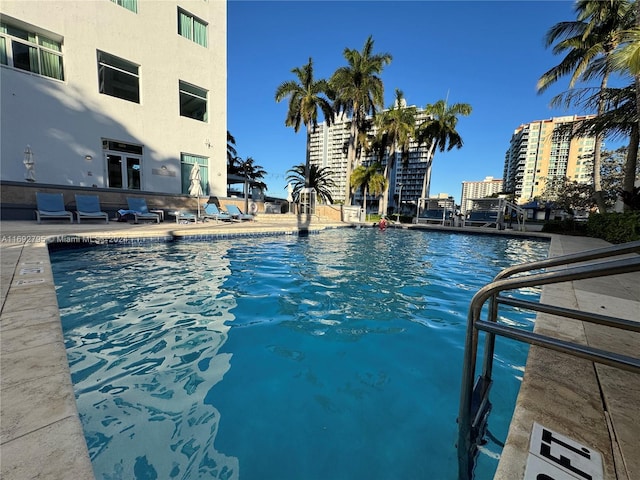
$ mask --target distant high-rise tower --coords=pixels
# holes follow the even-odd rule
[[[552,118],[521,125],[513,132],[510,144],[505,156],[504,171],[504,191],[515,195],[515,203],[524,204],[541,195],[550,181],[567,179],[588,184],[591,180],[592,157],[595,144],[595,137],[583,137],[570,139],[570,132],[559,127],[594,117],[573,115]]]
[[[466,181],[462,182],[461,211],[464,214],[468,208],[466,200],[490,197],[492,195],[496,193],[502,192],[503,186],[503,179],[495,179],[489,175],[482,181]]]
[[[347,151],[350,132],[350,119],[343,117],[336,119],[329,128],[325,123],[320,124],[311,134],[310,155],[310,163],[319,167],[328,168],[331,173],[330,175],[336,186],[331,192],[334,202],[344,201],[345,197],[346,181]],[[418,146],[417,141],[410,144],[408,159],[403,163],[400,152],[396,152],[395,168],[390,177],[391,185],[389,189],[389,206],[397,207],[397,198],[401,195],[402,204],[411,203],[415,205],[422,192],[422,185],[427,163],[428,147],[424,144]],[[387,154],[381,159],[375,158],[374,154],[368,154],[363,151],[361,155],[361,164],[368,165],[377,160],[384,166],[388,162]],[[416,122],[416,127],[427,119],[427,114],[421,109],[417,109]],[[365,133],[371,135],[375,134],[375,126]],[[360,196],[360,192],[354,192],[357,200]],[[368,199],[369,205],[373,208],[375,204],[370,204]]]

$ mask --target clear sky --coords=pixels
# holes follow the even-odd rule
[[[385,108],[393,103],[395,88],[402,90],[409,105],[421,107],[445,98],[450,103],[468,103],[474,108],[470,117],[461,117],[457,126],[465,145],[461,149],[435,153],[430,194],[447,193],[460,202],[462,181],[481,181],[487,176],[502,178],[505,153],[514,130],[521,124],[562,115],[584,114],[589,112],[549,108],[551,97],[567,89],[568,78],[541,95],[536,92],[536,83],[540,76],[561,61],[543,42],[548,29],[558,22],[576,20],[572,1],[559,0],[535,1],[255,1],[228,0],[228,129],[236,140],[238,155],[243,158],[250,157],[267,171],[268,195],[286,198],[286,170],[305,161],[305,127],[296,132],[284,124],[288,105],[286,101],[275,103],[274,96],[277,86],[285,80],[298,80],[291,71],[313,59],[315,79],[329,78],[337,68],[346,65],[343,53],[345,48],[361,50],[368,36],[373,35],[375,53],[390,53],[394,59],[380,74],[385,86]]]

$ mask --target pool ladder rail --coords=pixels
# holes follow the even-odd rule
[[[509,267],[500,272],[491,283],[484,286],[474,296],[469,307],[458,420],[458,480],[472,480],[476,457],[487,431],[487,421],[491,406],[489,395],[492,382],[492,373],[495,339],[496,334],[502,336],[640,374],[640,359],[603,350],[506,325],[497,322],[499,305],[506,305],[583,321],[634,332],[640,332],[640,322],[633,321],[546,304],[501,296],[500,292],[577,280],[594,278],[640,271],[640,256],[614,258],[640,252],[640,241],[626,243]],[[474,384],[478,349],[479,331],[486,331],[482,373]],[[480,319],[483,306],[488,301],[487,320]],[[553,267],[565,267],[545,271]]]

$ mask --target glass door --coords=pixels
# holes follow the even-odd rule
[[[107,175],[108,187],[126,189],[137,190],[141,190],[141,157],[128,154],[113,153],[109,152],[105,154],[107,170]]]

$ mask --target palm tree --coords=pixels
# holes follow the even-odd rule
[[[456,129],[459,115],[467,116],[471,114],[472,110],[471,105],[464,103],[458,103],[448,106],[445,100],[439,100],[434,104],[428,104],[425,108],[425,112],[429,117],[419,125],[416,134],[418,144],[427,143],[429,150],[427,156],[427,161],[421,195],[418,201],[418,215],[422,199],[429,198],[432,164],[436,149],[442,152],[452,150],[454,147],[460,149],[463,145],[462,138]]]
[[[351,126],[347,154],[346,178],[349,179],[356,160],[356,153],[358,146],[359,134],[367,115],[375,116],[377,106],[382,108],[384,100],[384,88],[382,80],[379,76],[385,66],[391,62],[392,58],[389,53],[377,54],[372,54],[374,40],[369,36],[365,42],[362,51],[346,48],[343,53],[348,65],[340,68],[334,73],[329,82],[335,95],[334,106],[336,113],[340,112],[351,116]],[[348,182],[345,193],[345,205],[351,205],[351,187]]]
[[[635,82],[625,88],[608,88],[585,98],[582,92],[567,92],[554,98],[552,105],[561,105],[561,99],[566,106],[574,104],[588,108],[596,108],[600,101],[604,98],[608,107],[607,111],[598,116],[577,122],[574,132],[574,136],[591,136],[602,135],[615,139],[621,137],[628,137],[627,157],[624,167],[624,178],[621,195],[626,208],[631,206],[635,192],[634,188],[636,177],[636,172],[640,142],[640,129],[635,87]],[[603,188],[603,196],[606,203],[606,193]]]
[[[362,188],[363,192],[363,209],[365,213],[365,220],[367,209],[366,203],[368,192],[369,192],[374,196],[378,196],[384,193],[388,190],[386,177],[379,171],[383,168],[380,163],[376,162],[367,167],[360,165],[355,168],[351,174],[350,182],[354,189]]]
[[[244,177],[244,185],[245,213],[248,213],[248,195],[250,182],[258,186],[264,190],[267,190],[267,185],[263,182],[258,182],[258,180],[262,179],[267,173],[262,166],[255,164],[255,160],[251,157],[247,157],[244,161],[241,157],[234,157],[234,163],[238,165],[238,173]]]
[[[243,159],[238,156],[229,157],[228,154],[227,161],[227,175],[242,175],[242,170],[241,166]]]
[[[561,22],[551,27],[546,36],[547,47],[555,44],[553,50],[554,54],[567,53],[560,63],[542,75],[537,84],[538,93],[541,93],[563,76],[570,75],[569,88],[573,89],[577,82],[600,78],[600,93],[606,89],[610,75],[613,69],[612,56],[620,44],[621,31],[631,26],[629,22],[633,17],[630,13],[630,4],[628,0],[578,0],[575,6],[577,21]],[[606,208],[602,191],[601,171],[601,150],[603,134],[596,134],[594,147],[593,170],[594,197],[600,211],[604,212]],[[603,114],[607,107],[603,96],[598,103],[597,115]]]
[[[416,107],[406,107],[406,101],[401,90],[396,89],[396,98],[393,106],[376,117],[377,135],[381,138],[385,149],[388,149],[388,159],[384,169],[385,187],[379,207],[379,214],[386,213],[388,205],[388,192],[390,184],[391,171],[394,171],[396,162],[396,154],[398,150],[405,156],[407,155],[411,142],[415,136]]]
[[[625,173],[622,190],[626,205],[630,206],[634,205],[633,198],[638,194],[635,189],[635,183],[640,137],[640,1],[635,1],[635,27],[621,32],[621,42],[623,46],[613,54],[613,59],[614,65],[617,70],[628,73],[633,79],[633,84],[635,88],[636,117],[635,121],[635,125],[631,132],[627,160],[625,164]]]
[[[288,170],[286,180],[291,183],[292,189],[292,195],[294,202],[298,201],[302,188],[311,188],[315,189],[318,199],[322,202],[333,203],[331,192],[336,186],[331,176],[331,170],[326,167],[320,167],[313,165],[307,170],[305,164],[299,164]]]
[[[289,102],[285,125],[293,127],[295,132],[299,131],[301,124],[305,125],[307,133],[306,145],[305,183],[309,189],[310,161],[310,144],[311,134],[318,125],[318,110],[322,111],[326,124],[330,125],[333,119],[333,108],[327,98],[330,94],[329,85],[325,80],[314,80],[312,57],[306,65],[291,70],[297,77],[298,81],[285,81],[276,88],[275,99],[277,103],[288,97]]]

